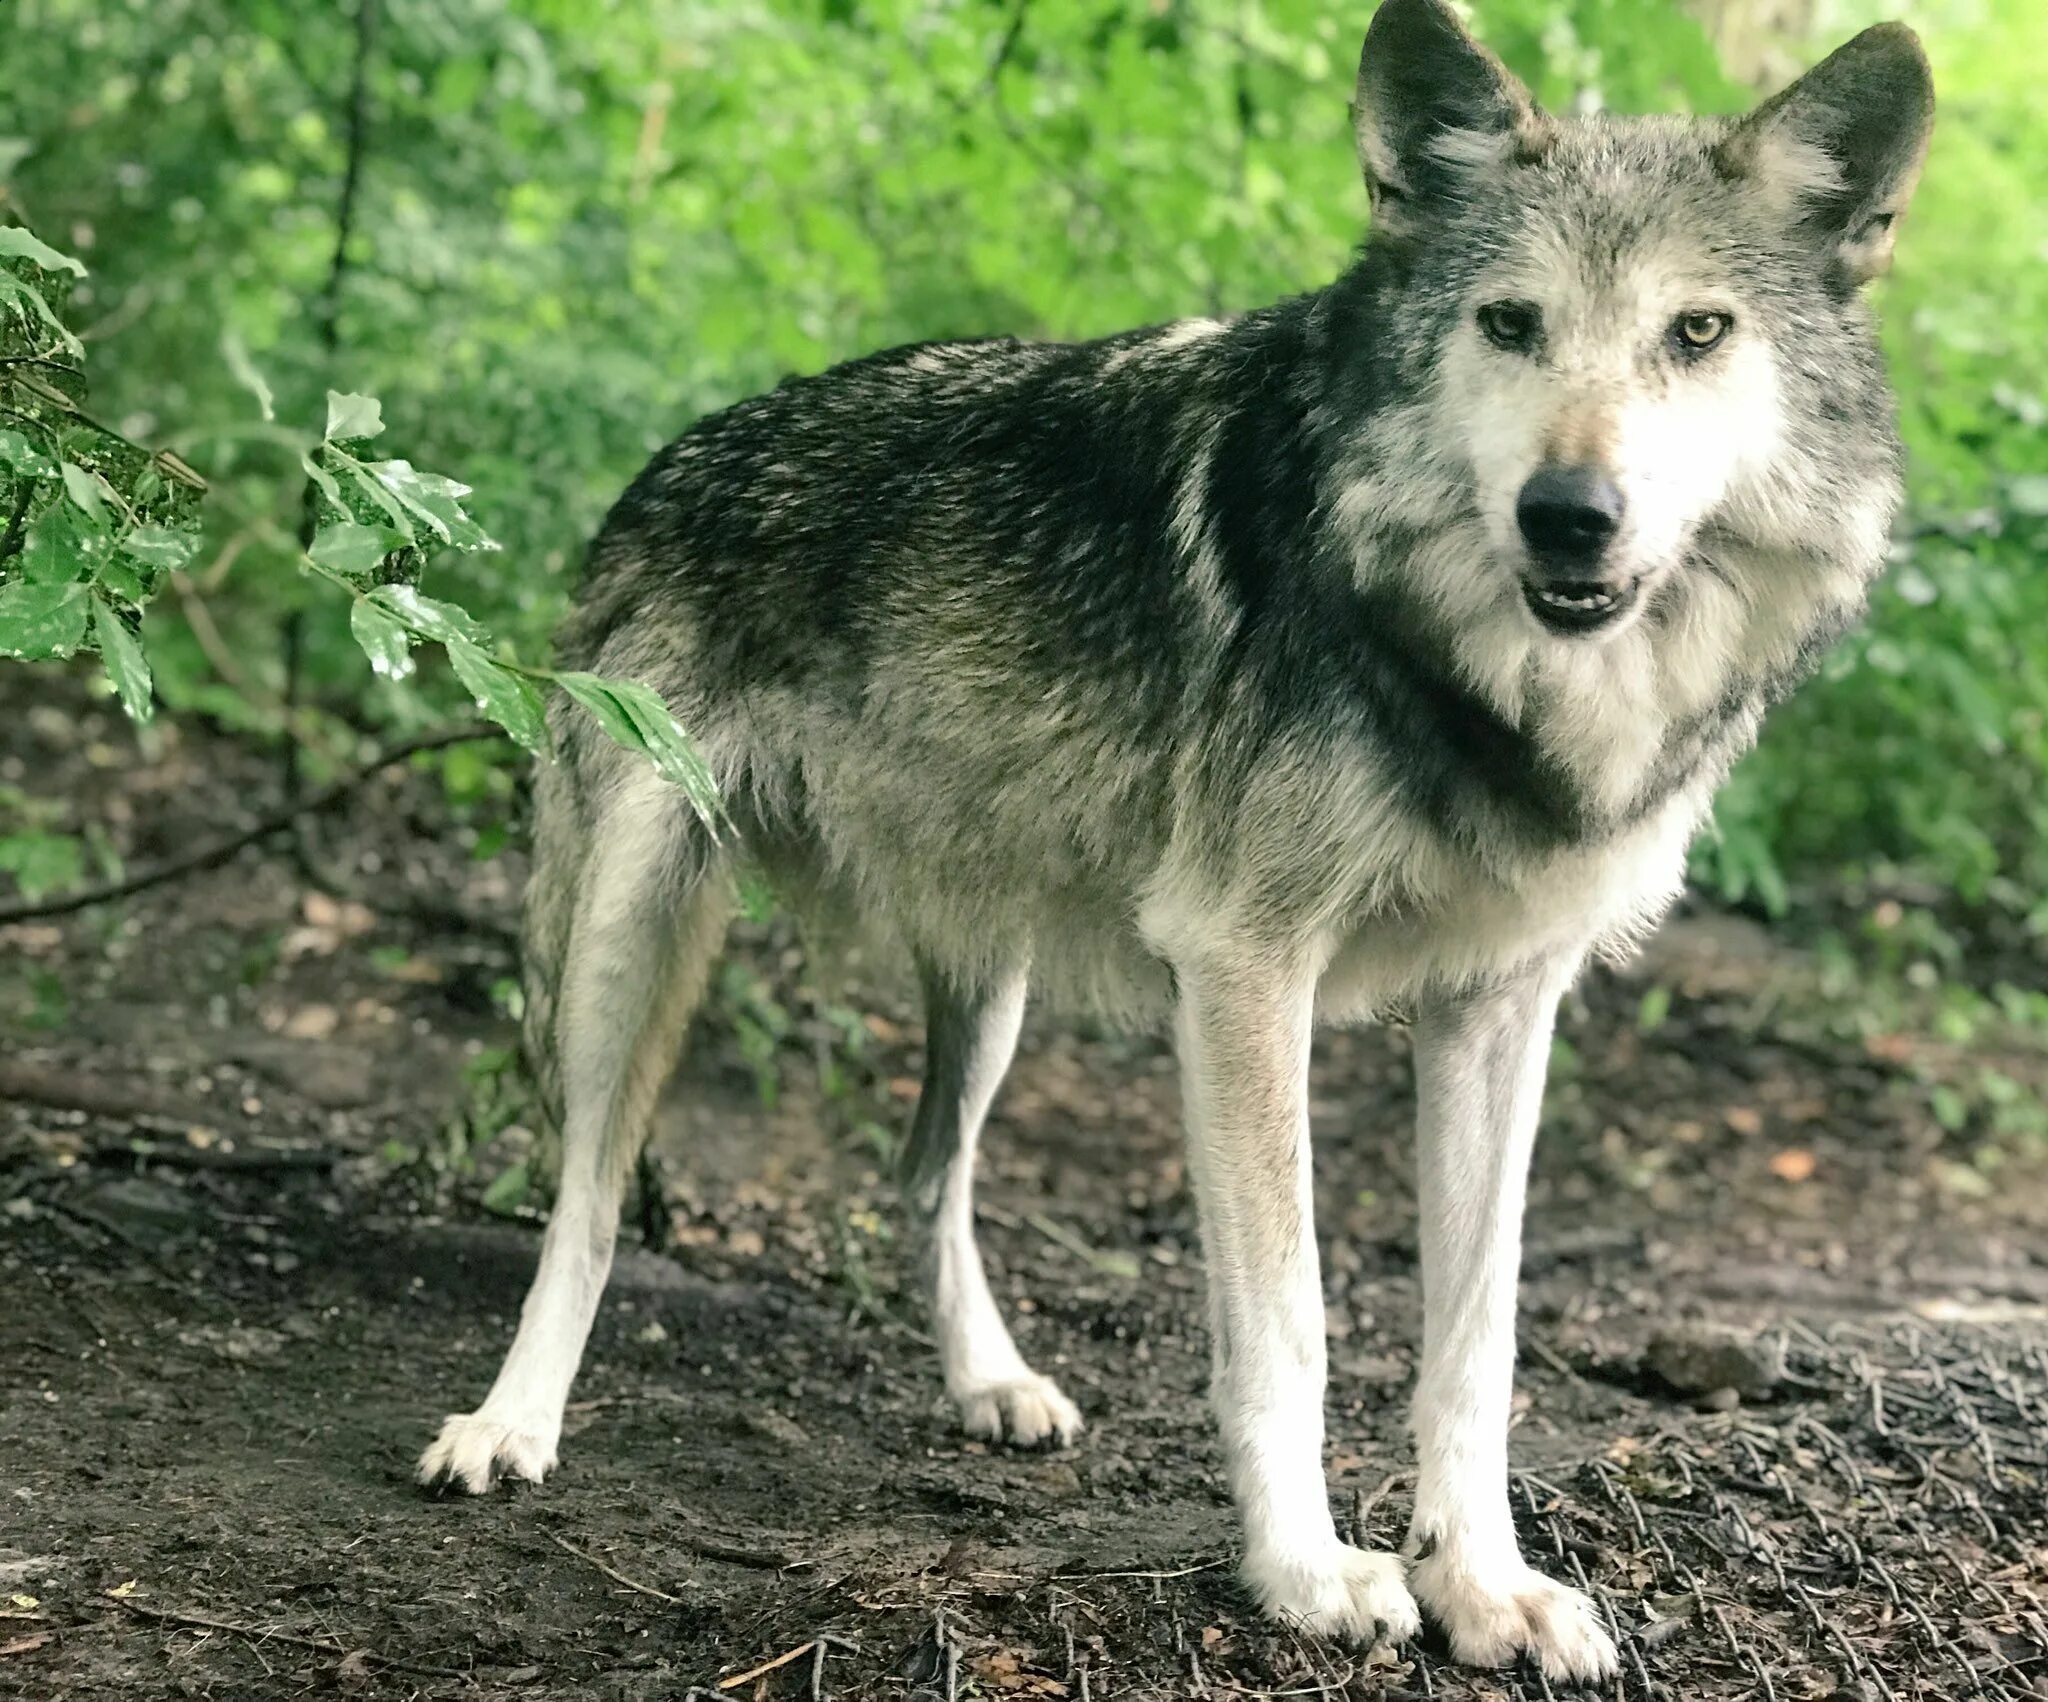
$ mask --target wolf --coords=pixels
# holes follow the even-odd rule
[[[1021,1445],[1070,1442],[1082,1415],[1012,1344],[976,1250],[971,1192],[977,1142],[1031,997],[1173,1028],[1210,1297],[1213,1405],[1243,1532],[1242,1578],[1263,1609],[1333,1637],[1407,1639],[1427,1613],[1464,1662],[1532,1661],[1561,1681],[1612,1673],[1616,1649],[1590,1601],[1524,1562],[1509,1513],[1507,1453],[1521,1210],[1557,1002],[1589,959],[1627,949],[1671,903],[1713,791],[1764,715],[1859,614],[1901,492],[1901,447],[1862,286],[1884,268],[1930,138],[1932,79],[1908,28],[1873,27],[1741,119],[1550,115],[1440,0],[1384,0],[1365,35],[1353,119],[1372,217],[1357,259],[1329,286],[1236,318],[1193,318],[1080,344],[954,340],[897,349],[801,379],[702,421],[654,457],[603,525],[561,642],[568,663],[652,683],[697,740],[726,802],[716,831],[650,769],[556,704],[557,762],[540,770],[526,932],[528,1041],[563,1132],[560,1192],[508,1359],[479,1409],[450,1418],[418,1466],[423,1481],[472,1491],[548,1473],[650,1112],[734,911],[738,870],[758,867],[802,909],[873,926],[904,944],[924,989],[929,1046],[904,1179],[930,1241],[929,1289],[945,1386],[968,1432]],[[1413,1411],[1419,1483],[1402,1553],[1366,1552],[1339,1539],[1323,1478],[1325,1331],[1311,1198],[1306,1076],[1314,1027],[1401,1012],[1413,1023],[1425,1322]]]

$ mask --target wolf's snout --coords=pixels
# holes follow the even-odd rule
[[[1623,495],[1613,481],[1595,467],[1550,465],[1539,468],[1522,487],[1516,503],[1516,521],[1531,555],[1544,566],[1583,573],[1595,564],[1619,529],[1624,507]]]

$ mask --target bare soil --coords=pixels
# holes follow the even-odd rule
[[[478,1201],[523,1146],[516,1128],[451,1170],[444,1130],[477,1104],[475,1060],[509,1038],[491,992],[510,964],[497,933],[423,918],[415,899],[505,921],[517,860],[474,861],[431,773],[377,782],[319,840],[316,885],[277,846],[117,905],[0,932],[0,1693],[28,1697],[904,1697],[1545,1696],[1537,1675],[1463,1670],[1437,1648],[1343,1650],[1258,1622],[1232,1580],[1233,1534],[1207,1413],[1200,1257],[1178,1152],[1176,1079],[1161,1043],[1036,1023],[997,1106],[984,1163],[984,1243],[1022,1348],[1080,1402],[1089,1429],[1068,1453],[1014,1453],[963,1439],[941,1398],[884,1162],[921,1065],[915,1013],[879,973],[828,993],[782,927],[747,928],[664,1107],[656,1194],[635,1208],[550,1484],[474,1500],[423,1495],[410,1467],[442,1416],[479,1399],[504,1348],[537,1252],[537,1209]],[[1570,1007],[1536,1168],[1524,1276],[1514,1495],[1531,1557],[1595,1590],[1623,1640],[1628,1698],[2048,1697],[2048,1174],[2015,1161],[1983,1195],[1949,1186],[1958,1154],[1912,1089],[1913,1035],[1847,1042],[1812,1020],[1812,964],[1749,920],[1700,911],[1677,921],[1641,967],[1595,976]],[[1405,1034],[1395,1029],[1325,1036],[1311,1081],[1320,1219],[1331,1320],[1330,1485],[1341,1523],[1396,1543],[1413,1486],[1403,1420],[1419,1325]],[[0,714],[0,779],[104,821],[135,863],[224,830],[275,786],[264,758],[193,732],[140,761],[100,709]],[[1697,1330],[1733,1326],[1733,1358]]]

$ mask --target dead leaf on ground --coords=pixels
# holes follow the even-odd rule
[[[1066,1684],[1047,1676],[1025,1671],[1021,1657],[1012,1650],[997,1650],[987,1655],[970,1658],[969,1667],[997,1690],[1028,1695],[1062,1697],[1069,1693]]]
[[[276,1031],[289,1038],[312,1040],[321,1040],[333,1036],[339,1024],[339,1013],[331,1004],[311,1003],[285,1014]]]
[[[1795,1183],[1807,1180],[1815,1173],[1817,1161],[1812,1151],[1802,1148],[1786,1148],[1773,1155],[1769,1162],[1769,1168],[1772,1174],[1782,1180]]]
[[[1724,1120],[1729,1128],[1739,1134],[1752,1137],[1760,1133],[1763,1126],[1762,1116],[1754,1109],[1746,1106],[1732,1106],[1724,1111]]]

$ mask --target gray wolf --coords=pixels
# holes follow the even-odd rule
[[[1766,712],[1859,612],[1901,490],[1893,410],[1860,287],[1886,264],[1932,125],[1931,78],[1910,30],[1872,28],[1743,119],[1550,116],[1439,0],[1385,0],[1364,41],[1354,123],[1373,216],[1357,262],[1329,286],[1236,319],[1195,318],[1075,346],[992,339],[905,347],[798,380],[701,422],[653,459],[602,528],[562,644],[569,663],[652,682],[702,744],[732,819],[714,836],[675,791],[557,706],[558,762],[541,770],[527,930],[529,1039],[562,1119],[561,1191],[510,1355],[480,1409],[448,1420],[420,1475],[469,1490],[548,1472],[650,1109],[728,924],[741,858],[806,907],[862,918],[908,947],[929,1005],[928,1063],[906,1185],[931,1234],[931,1294],[945,1385],[970,1432],[1026,1445],[1071,1440],[1082,1415],[1017,1352],[983,1277],[970,1198],[976,1143],[1030,995],[1173,1027],[1211,1299],[1214,1406],[1243,1529],[1243,1580],[1264,1609],[1334,1637],[1404,1639],[1429,1614],[1463,1661],[1533,1660],[1554,1679],[1611,1673],[1615,1649],[1590,1601],[1523,1562],[1509,1515],[1507,1450],[1521,1210],[1556,1002],[1591,956],[1623,950],[1666,909],[1713,790]],[[1315,1024],[1412,1012],[1426,1321],[1414,1407],[1419,1483],[1403,1554],[1363,1552],[1338,1538],[1322,1474],[1325,1326],[1310,1195],[1305,1073]]]

